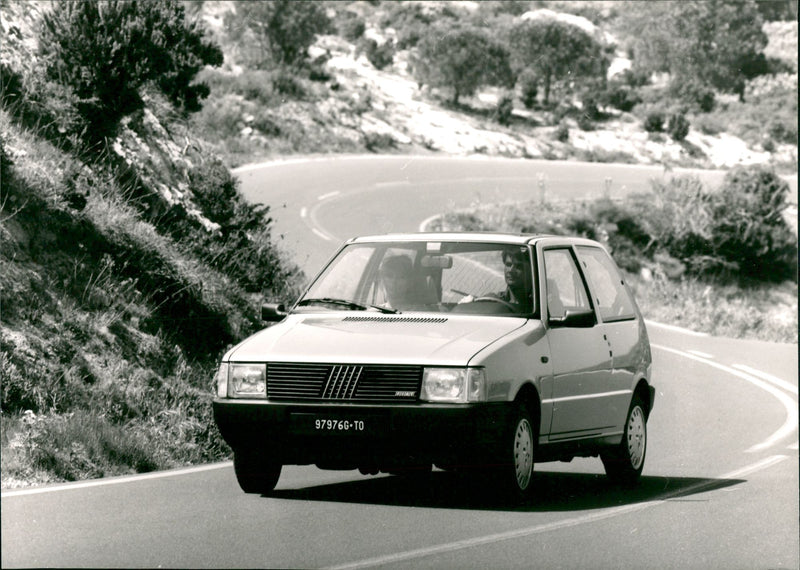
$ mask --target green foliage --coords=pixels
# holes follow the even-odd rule
[[[316,35],[330,31],[332,25],[321,2],[315,1],[274,0],[269,2],[243,2],[237,3],[235,12],[229,12],[225,18],[225,27],[231,39],[239,45],[249,63],[258,68],[276,65],[293,65],[301,63],[307,58],[307,51],[314,41]],[[251,45],[255,46],[254,50],[249,49]]]
[[[514,25],[510,32],[510,49],[516,68],[522,70],[528,67],[544,83],[544,103],[548,105],[552,86],[563,81],[575,81],[584,78],[598,78],[604,76],[609,63],[599,43],[579,27],[561,22],[554,19],[523,20]]]
[[[746,80],[766,71],[762,53],[768,41],[762,30],[762,19],[754,0],[731,2],[723,0],[696,0],[674,3],[664,2],[630,3],[623,15],[624,26],[634,40],[634,65],[640,70],[651,72],[670,72],[672,82],[706,85],[744,97]]]
[[[688,134],[690,129],[690,124],[684,113],[677,112],[679,113],[673,113],[669,118],[667,126],[667,132],[673,140],[678,141],[684,140]]]
[[[118,0],[92,1],[56,3],[50,12],[44,14],[39,43],[47,77],[68,87],[75,93],[77,110],[96,135],[95,129],[105,132],[113,128],[121,117],[141,107],[142,101],[139,90],[147,82],[155,82],[174,103],[189,111],[198,111],[200,100],[208,94],[208,88],[202,84],[192,83],[194,76],[204,65],[218,65],[223,62],[220,48],[205,39],[203,30],[197,23],[186,21],[183,5],[175,0],[128,2]]]
[[[418,52],[413,62],[413,73],[419,84],[452,89],[452,102],[457,105],[460,97],[473,95],[479,87],[486,85],[512,86],[513,82],[508,53],[504,45],[492,37],[488,31],[470,26],[439,24],[430,29],[419,43]]]

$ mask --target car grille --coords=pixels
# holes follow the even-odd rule
[[[267,368],[267,397],[272,400],[332,401],[330,400],[399,402],[416,401],[419,393],[422,373],[422,366],[388,365],[355,365],[296,363],[268,363]]]

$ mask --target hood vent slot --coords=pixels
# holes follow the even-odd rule
[[[386,322],[391,323],[426,323],[430,324],[439,323],[445,323],[448,319],[444,317],[399,317],[365,316],[348,316],[343,319],[344,322],[378,322],[382,323]]]

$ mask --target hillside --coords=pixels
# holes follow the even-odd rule
[[[236,53],[228,49],[224,69],[206,76],[212,86],[212,96],[196,122],[233,166],[266,158],[277,158],[296,153],[363,152],[471,154],[527,158],[658,164],[668,167],[727,168],[737,165],[771,164],[787,174],[797,171],[797,145],[785,142],[767,144],[758,136],[742,136],[738,131],[751,132],[761,118],[741,106],[734,98],[722,95],[716,112],[688,117],[692,126],[684,140],[676,141],[667,136],[647,132],[642,126],[642,112],[624,112],[611,108],[604,109],[602,118],[589,125],[580,122],[580,113],[567,113],[561,121],[558,108],[526,108],[516,100],[511,124],[503,127],[495,118],[496,103],[507,92],[498,88],[485,88],[457,108],[447,105],[438,91],[419,86],[409,70],[410,49],[397,49],[390,65],[378,70],[357,43],[335,35],[322,35],[309,50],[312,58],[322,63],[330,79],[302,83],[307,93],[299,100],[281,102],[279,97],[262,95],[258,79],[251,79],[238,90],[236,84],[245,72],[236,62]],[[772,22],[764,25],[771,39],[766,51],[795,71],[755,80],[748,89],[755,96],[771,92],[797,92],[797,22]],[[345,5],[363,15],[366,25],[364,36],[383,44],[396,40],[398,30],[381,26],[382,8],[356,2]],[[225,44],[222,18],[231,8],[228,2],[206,2],[207,18]],[[614,40],[617,49],[609,74],[629,68],[621,40]],[[461,10],[474,3],[456,3]],[[227,133],[221,139],[211,133]],[[569,134],[557,133],[566,126]],[[584,18],[584,25],[595,26]]]

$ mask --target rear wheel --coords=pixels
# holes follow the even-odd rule
[[[238,483],[245,493],[267,494],[274,490],[280,476],[282,465],[271,461],[263,455],[238,451],[234,453],[234,468]]]
[[[601,454],[606,473],[610,480],[615,483],[631,486],[637,482],[642,472],[646,455],[647,439],[646,413],[642,399],[637,395],[632,400],[627,416],[623,438],[617,446]]]

